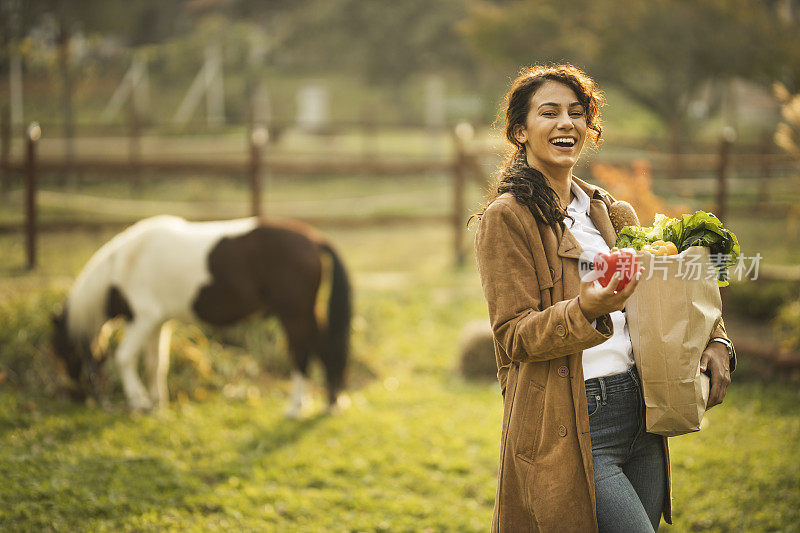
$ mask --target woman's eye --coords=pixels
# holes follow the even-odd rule
[[[583,116],[583,112],[574,112],[570,114],[575,117],[579,117]]]

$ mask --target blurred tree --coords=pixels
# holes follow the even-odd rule
[[[287,50],[285,59],[312,68],[327,70],[331,64],[341,65],[363,75],[368,82],[387,84],[392,87],[399,85],[413,75],[422,72],[436,72],[447,69],[468,70],[472,65],[472,58],[456,29],[455,22],[467,15],[468,0],[442,0],[435,2],[424,0],[407,0],[400,2],[389,0],[312,0],[304,8],[295,12],[294,30],[285,43]]]
[[[688,125],[689,104],[700,88],[710,82],[738,77],[759,82],[769,87],[776,78],[790,84],[797,78],[797,60],[800,56],[800,27],[796,18],[788,18],[776,7],[759,0],[629,0],[623,3],[616,0],[574,0],[568,7],[539,0],[506,1],[477,3],[461,27],[477,52],[492,59],[518,65],[536,62],[569,61],[581,66],[600,82],[615,86],[630,98],[655,114],[669,129],[672,150],[676,155],[681,152]],[[681,164],[676,156],[674,172],[681,173]]]
[[[76,65],[72,51],[72,42],[74,34],[116,36],[127,45],[134,46],[163,41],[175,33],[183,17],[182,1],[174,0],[142,0],[138,2],[128,2],[124,0],[82,0],[76,3],[65,0],[0,0],[0,10],[3,14],[4,23],[0,26],[3,53],[0,57],[0,69],[7,71],[11,55],[10,51],[37,28],[52,28],[53,44],[58,48],[58,73],[61,83],[60,108],[62,112],[63,137],[65,142],[65,174],[61,178],[62,182],[70,174],[74,155],[72,139],[74,134],[73,85],[74,70],[79,69],[81,65]]]
[[[224,49],[226,69],[245,69],[245,83],[248,93],[258,93],[263,68],[269,65],[285,72],[358,75],[368,82],[382,85],[392,90],[399,107],[407,109],[405,82],[419,73],[466,73],[473,82],[478,78],[473,57],[455,28],[456,22],[467,15],[470,0],[406,0],[400,3],[389,0],[141,0],[137,2],[122,0],[0,0],[0,8],[4,21],[0,26],[4,43],[23,38],[33,30],[46,24],[54,28],[52,44],[60,49],[60,77],[63,82],[65,99],[70,92],[70,39],[79,32],[88,38],[103,37],[105,42],[140,49],[145,46],[154,71],[165,64],[171,72],[181,71],[176,79],[182,80],[197,70],[197,51],[213,40],[219,41]],[[68,117],[70,106],[66,99],[60,106]],[[0,71],[7,70],[7,58],[0,58]],[[242,56],[242,37],[250,43]],[[208,27],[219,30],[208,33]],[[4,15],[12,11],[16,17]]]
[[[162,42],[186,28],[187,11],[182,0],[141,0],[134,2],[123,0],[83,0],[71,2],[67,0],[0,0],[0,7],[5,23],[0,26],[4,44],[10,38],[24,37],[32,29],[53,19],[57,21],[60,28],[71,33],[79,31],[88,34],[100,34],[117,37],[124,43],[131,46]]]

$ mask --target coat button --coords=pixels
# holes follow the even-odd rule
[[[555,333],[559,336],[561,337],[565,337],[566,335],[566,331],[565,327],[561,324],[557,324],[555,329]]]
[[[553,268],[551,267],[549,270],[549,272],[551,276],[551,278],[555,278],[555,272]]]
[[[559,434],[561,437],[565,437],[567,434],[567,430],[566,426],[562,425],[560,425],[558,429],[559,433]]]
[[[560,377],[567,377],[569,372],[567,367],[563,365],[559,367],[557,371]]]

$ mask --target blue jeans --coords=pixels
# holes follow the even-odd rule
[[[644,404],[638,372],[634,366],[626,372],[603,377],[590,379],[585,382],[590,424],[598,524],[600,532],[657,532],[666,492],[666,482],[665,461],[662,437],[645,431],[644,420]]]

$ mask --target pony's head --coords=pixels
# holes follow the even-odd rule
[[[71,381],[70,386],[70,395],[77,400],[84,400],[88,395],[96,396],[96,384],[100,370],[99,365],[91,353],[90,345],[87,340],[76,339],[71,336],[67,324],[67,309],[52,317],[53,329],[52,343],[55,355],[62,362]]]

